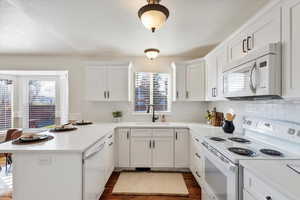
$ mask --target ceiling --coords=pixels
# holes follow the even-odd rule
[[[144,28],[137,16],[137,10],[145,4],[147,0],[27,0],[0,0],[0,54],[26,54],[85,55],[110,56],[137,56],[142,55],[145,48],[159,48],[163,56],[185,56],[194,57],[203,55],[218,43],[228,36],[254,14],[260,8],[268,2],[267,0],[162,0],[162,4],[170,9],[170,18],[162,29],[153,34],[148,30]]]

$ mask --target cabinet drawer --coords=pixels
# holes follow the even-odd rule
[[[247,170],[245,168],[244,173],[244,190],[247,190],[251,195],[254,199],[258,199],[258,200],[262,199],[263,200],[268,199],[268,197],[271,197],[272,200],[287,200],[289,199],[285,197],[274,189],[269,186],[264,182],[253,174]]]
[[[153,129],[153,136],[156,137],[173,137],[174,135],[174,129]]]
[[[131,129],[131,136],[134,137],[151,137],[152,135],[152,131],[153,133],[152,129]]]

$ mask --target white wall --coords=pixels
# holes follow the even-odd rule
[[[124,113],[124,121],[150,121],[151,116],[147,115],[137,115],[133,113],[133,105],[129,103],[116,103],[90,102],[84,101],[84,70],[86,61],[133,61],[133,71],[158,72],[163,72],[172,73],[170,65],[172,61],[189,60],[189,58],[167,57],[160,57],[153,61],[148,60],[144,57],[114,58],[99,58],[95,57],[91,58],[83,57],[61,56],[0,56],[0,70],[67,70],[69,73],[69,109],[71,118],[83,118],[87,120],[91,120],[97,122],[110,122],[112,119],[111,111],[115,110],[122,110]],[[202,122],[205,121],[203,117],[208,103],[190,102],[188,103],[174,103],[172,107],[172,113],[166,117],[168,121],[185,121]]]
[[[278,120],[282,120],[296,122],[300,123],[300,101],[293,101],[275,100],[272,101],[254,101],[256,102],[250,101],[247,102],[243,101],[229,101],[213,102],[209,103],[209,108],[210,110],[216,107],[218,111],[225,112],[223,113],[230,112],[234,112],[238,117],[233,121],[236,126],[236,131],[242,131],[242,120],[244,116],[258,117],[263,118]]]

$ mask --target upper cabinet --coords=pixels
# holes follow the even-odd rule
[[[300,72],[300,58],[299,54],[300,50],[300,0],[288,0],[284,1],[283,10],[283,97],[300,97],[300,78],[299,80]]]
[[[178,101],[204,101],[205,99],[205,60],[203,59],[198,59],[198,60],[183,62],[178,62],[171,64],[173,65],[174,75],[174,96],[173,100]]]
[[[228,56],[228,65],[224,67],[224,71],[231,69],[229,64],[240,59],[246,55],[253,50],[261,48],[261,47],[270,43],[276,43],[281,41],[281,14],[282,14],[281,10],[281,6],[278,2],[263,12],[262,16],[255,16],[248,24],[243,27],[241,31],[236,34],[229,40],[227,44]]]
[[[226,65],[226,48],[223,46],[221,46],[206,56],[206,100],[212,101],[217,100],[222,100],[223,98],[223,69]]]
[[[100,65],[90,64],[86,69],[86,100],[93,101],[130,101],[130,97],[131,95],[130,91],[131,81],[131,63],[125,63],[123,64],[112,64],[106,65],[102,64]]]

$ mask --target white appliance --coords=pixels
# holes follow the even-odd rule
[[[104,139],[98,142],[90,148],[84,153],[83,162],[83,200],[98,200],[104,190],[104,186],[106,182],[105,153],[105,145],[106,143]]]
[[[281,47],[280,43],[272,43],[260,49],[255,50],[240,60],[236,62],[230,64],[230,70],[223,73],[224,96],[229,99],[250,97],[251,98],[255,97],[258,98],[279,98],[281,95]]]
[[[245,118],[243,123],[244,133],[242,134],[229,135],[225,134],[220,137],[206,137],[202,144],[204,155],[205,164],[204,171],[205,188],[215,200],[242,200],[242,170],[239,165],[239,160],[260,159],[300,159],[300,124],[262,119]]]

